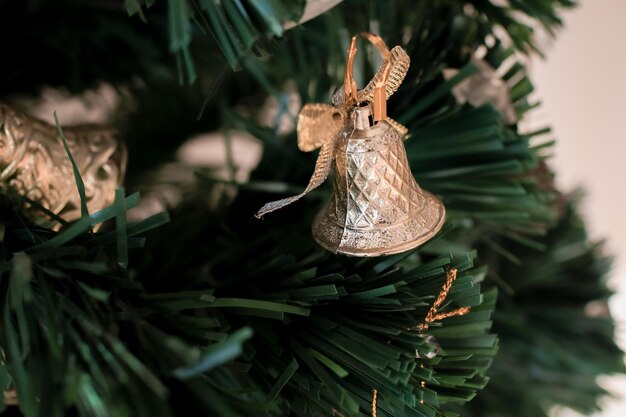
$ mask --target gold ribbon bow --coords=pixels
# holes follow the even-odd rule
[[[360,103],[374,103],[374,121],[385,120],[404,137],[409,133],[406,128],[386,115],[386,100],[399,88],[409,69],[410,59],[403,47],[395,46],[390,52],[381,37],[365,32],[352,37],[347,63],[344,88],[333,94],[333,105],[321,103],[313,103],[304,105],[299,114],[297,124],[298,148],[305,153],[321,148],[313,174],[306,189],[300,194],[265,204],[254,216],[258,218],[292,203],[298,200],[323,183],[330,173],[334,154],[335,143],[342,133],[350,135],[354,128],[350,122],[350,110]],[[359,35],[364,37],[377,48],[383,59],[376,73],[364,89],[358,91],[352,74],[354,59],[357,51],[356,42]]]

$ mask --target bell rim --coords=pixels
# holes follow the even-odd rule
[[[422,189],[423,194],[427,197],[427,205],[440,207],[440,214],[435,222],[429,223],[422,227],[425,229],[430,229],[428,233],[420,235],[416,238],[390,247],[376,247],[366,250],[340,246],[336,247],[321,239],[323,235],[316,233],[320,223],[323,220],[326,208],[322,209],[315,217],[312,227],[313,236],[318,245],[327,250],[335,254],[357,257],[372,257],[387,256],[405,252],[416,248],[424,244],[434,237],[442,228],[445,223],[446,217],[446,210],[441,200],[431,193]],[[331,227],[341,228],[341,226],[332,223]],[[355,229],[351,229],[363,232],[363,230]],[[341,245],[341,239],[338,244]]]

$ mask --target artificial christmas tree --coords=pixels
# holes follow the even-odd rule
[[[0,32],[7,41],[0,73],[0,99],[12,109],[39,114],[43,86],[79,95],[104,84],[115,89],[115,112],[101,123],[114,125],[128,154],[125,185],[116,190],[112,204],[102,209],[89,207],[80,166],[70,172],[82,215],[70,223],[10,187],[3,187],[1,251],[0,381],[10,413],[28,416],[333,416],[436,416],[471,415],[546,416],[551,405],[562,404],[589,412],[603,392],[593,380],[599,374],[624,371],[621,353],[612,340],[614,324],[608,313],[592,316],[587,306],[604,302],[610,294],[604,283],[606,259],[587,240],[572,203],[555,189],[545,161],[552,147],[546,131],[523,132],[518,123],[534,106],[523,57],[536,51],[535,30],[552,32],[560,25],[559,10],[574,5],[569,0],[477,1],[130,0],[0,2]],[[376,33],[389,45],[400,45],[412,61],[403,82],[387,102],[388,113],[408,130],[407,161],[418,184],[444,201],[447,222],[434,238],[418,248],[391,256],[351,258],[326,252],[310,236],[310,224],[332,192],[328,183],[276,214],[255,220],[254,214],[264,203],[304,191],[317,156],[298,152],[294,121],[302,104],[324,102],[343,82],[350,35],[366,31]],[[214,132],[224,159],[220,170],[185,160],[190,138]],[[359,54],[354,61],[355,85],[364,85],[379,64],[374,50]],[[56,123],[49,111],[48,123],[57,124],[59,157],[72,161],[75,149],[64,145],[62,131],[72,131],[61,112]],[[243,173],[242,156],[255,151],[262,144],[262,157],[250,172]],[[197,160],[217,152],[215,147],[192,151]],[[158,199],[153,191],[167,186],[168,199]],[[159,204],[170,212],[146,214]]]

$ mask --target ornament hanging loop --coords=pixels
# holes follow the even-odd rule
[[[387,95],[386,88],[390,75],[391,65],[390,52],[381,37],[367,32],[362,32],[352,37],[347,60],[344,85],[347,111],[353,106],[358,105],[358,91],[353,74],[354,59],[358,50],[357,47],[357,38],[360,36],[365,38],[377,48],[385,64],[382,70],[382,76],[376,79],[373,94],[373,118],[376,123],[387,118],[386,105]]]

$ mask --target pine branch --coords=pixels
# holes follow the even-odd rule
[[[614,342],[615,323],[608,313],[607,299],[612,293],[606,285],[606,275],[610,268],[610,259],[603,254],[602,246],[588,241],[586,230],[577,212],[576,202],[569,201],[558,224],[543,240],[546,250],[539,253],[521,245],[508,245],[508,249],[520,259],[519,267],[506,262],[487,248],[480,248],[481,255],[488,263],[493,271],[510,287],[509,293],[501,293],[495,320],[495,327],[502,339],[500,352],[490,372],[493,380],[485,391],[469,409],[474,416],[548,416],[552,406],[561,405],[573,408],[586,415],[598,410],[598,400],[607,393],[597,384],[597,376],[626,371],[623,360],[623,353]]]
[[[300,0],[295,1],[273,0],[269,1],[249,0],[168,0],[167,17],[170,47],[170,51],[177,55],[178,68],[183,70],[189,83],[194,83],[196,76],[190,48],[194,29],[213,37],[230,66],[234,69],[239,69],[241,58],[249,54],[260,56],[266,55],[268,47],[274,38],[282,37],[286,23],[298,21],[304,9],[304,1]],[[130,14],[139,13],[149,17],[150,13],[142,11],[144,6],[148,7],[153,5],[143,1],[132,0],[127,9]]]
[[[496,337],[488,334],[495,293],[481,295],[479,282],[484,272],[472,267],[473,255],[424,259],[408,254],[391,258],[349,261],[324,255],[319,248],[314,258],[306,247],[288,256],[292,242],[286,241],[268,251],[266,239],[254,239],[244,246],[236,235],[209,242],[206,249],[214,254],[208,271],[205,258],[189,253],[176,239],[192,240],[216,232],[227,223],[217,217],[202,227],[178,232],[176,238],[159,240],[148,252],[157,257],[161,250],[167,250],[155,271],[148,260],[133,269],[136,279],[131,281],[115,259],[118,229],[99,234],[89,232],[89,225],[115,217],[138,204],[134,197],[82,219],[57,234],[8,222],[3,243],[3,297],[5,301],[0,340],[22,413],[27,416],[62,415],[73,409],[81,416],[124,414],[170,416],[183,398],[188,409],[221,415],[248,415],[260,407],[272,415],[308,411],[323,414],[336,407],[348,415],[361,415],[368,407],[366,400],[372,384],[381,391],[380,410],[397,416],[440,415],[450,402],[465,402],[487,383],[484,373],[497,349]],[[435,336],[442,350],[434,360],[418,360],[435,348],[424,336],[411,329],[423,319],[445,280],[444,268],[453,264],[460,272],[442,310],[471,305],[470,314],[433,323],[427,334]],[[136,246],[135,233],[160,223],[150,218],[140,225],[127,225],[128,247]],[[232,362],[250,331],[232,333],[236,328],[254,328],[257,335],[244,346],[240,362]],[[168,260],[185,256],[192,255],[184,272]],[[206,269],[208,280],[197,275],[198,268]],[[160,290],[175,285],[174,292]]]
[[[166,404],[169,396],[167,378],[188,376],[193,370],[201,369],[204,373],[239,354],[242,342],[251,336],[249,329],[236,332],[206,349],[189,345],[179,338],[154,328],[134,313],[132,305],[143,292],[140,282],[130,280],[124,269],[117,267],[114,254],[119,254],[119,230],[96,234],[89,232],[90,226],[120,215],[137,204],[138,200],[130,196],[123,205],[118,199],[114,205],[80,220],[57,234],[44,229],[27,227],[21,222],[6,221],[2,242],[1,279],[3,284],[0,290],[3,301],[2,322],[0,326],[0,347],[4,354],[1,365],[3,389],[16,389],[20,410],[27,417],[64,415],[72,410],[82,416],[116,416],[120,415],[163,416],[172,415]],[[160,215],[126,227],[127,247],[137,247],[136,234],[162,224],[168,218]],[[228,405],[233,411],[241,408],[230,404],[218,390],[207,390],[207,396],[218,398],[209,409],[215,410]],[[144,351],[138,350],[130,340],[142,339],[158,333],[160,337]],[[146,362],[146,356],[159,358],[171,357],[167,365],[157,362]]]
[[[148,250],[161,261],[158,266],[147,263],[140,266],[141,275],[148,276],[162,306],[176,313],[170,323],[184,323],[197,318],[215,316],[218,321],[215,331],[222,333],[235,325],[255,328],[257,336],[248,343],[245,358],[249,361],[245,374],[238,374],[236,385],[229,384],[229,390],[238,391],[238,384],[256,389],[245,397],[253,402],[275,397],[276,414],[325,415],[336,409],[344,415],[368,415],[371,388],[375,386],[381,394],[379,405],[380,415],[410,416],[415,414],[440,415],[450,404],[468,401],[487,382],[484,373],[497,349],[497,340],[487,332],[495,293],[481,294],[479,283],[485,271],[472,267],[474,255],[431,257],[408,253],[401,256],[368,260],[349,259],[327,255],[305,235],[308,226],[300,221],[288,235],[282,229],[268,235],[240,227],[237,214],[225,218],[217,217],[197,223],[195,230],[174,228],[161,240],[155,241]],[[472,306],[469,314],[433,323],[426,334],[416,333],[415,326],[425,320],[429,308],[445,281],[445,268],[452,264],[461,271],[443,309],[450,312],[456,306]],[[443,353],[433,360],[418,360],[416,351],[423,357],[434,349],[425,335],[436,336]],[[174,242],[203,243],[202,253],[190,254]],[[179,259],[186,258],[187,270],[173,273]],[[219,373],[227,381],[234,379],[225,367]],[[196,210],[185,206],[180,210],[188,215]],[[239,211],[236,202],[228,211]],[[220,240],[205,239],[219,234]],[[419,382],[426,381],[426,388],[420,388]],[[230,228],[231,232],[219,232],[224,227]]]

